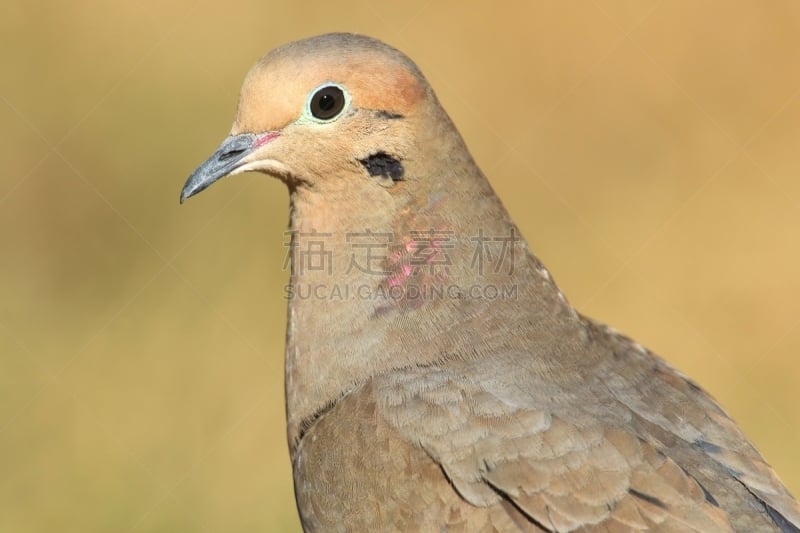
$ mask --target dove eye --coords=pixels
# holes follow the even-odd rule
[[[317,89],[312,95],[309,102],[309,109],[312,115],[317,119],[324,121],[331,120],[340,114],[344,108],[347,101],[345,93],[342,88],[336,85],[330,84]]]

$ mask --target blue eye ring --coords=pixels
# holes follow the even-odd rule
[[[308,110],[314,119],[325,122],[333,120],[341,114],[345,108],[349,100],[347,93],[342,87],[334,83],[326,83],[313,90],[308,101]]]

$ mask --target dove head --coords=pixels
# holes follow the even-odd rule
[[[352,195],[360,188],[380,188],[384,194],[407,177],[404,161],[413,147],[423,141],[413,130],[424,130],[425,121],[434,119],[438,105],[428,84],[414,63],[399,51],[375,39],[354,34],[328,34],[287,44],[267,54],[248,73],[243,85],[232,130],[215,153],[192,174],[181,193],[181,201],[201,191],[222,177],[247,171],[260,171],[280,178],[292,188],[312,187],[318,190],[337,190]]]
[[[403,363],[429,364],[448,354],[478,353],[480,346],[502,345],[515,336],[503,333],[527,327],[531,317],[518,310],[535,308],[527,303],[535,293],[549,292],[548,300],[565,306],[549,278],[537,274],[525,243],[419,69],[402,53],[376,39],[350,34],[329,34],[290,43],[265,55],[245,77],[232,131],[215,153],[190,176],[181,193],[181,202],[225,176],[248,171],[258,171],[280,178],[290,188],[292,244],[287,341],[287,400],[290,434],[297,437],[302,422],[361,378]],[[509,291],[509,298],[469,296],[477,286]],[[493,245],[491,268],[476,260]],[[311,265],[312,245],[321,263]],[[547,331],[554,331],[543,318],[537,319]]]

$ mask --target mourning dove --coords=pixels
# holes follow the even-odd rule
[[[265,55],[246,75],[232,130],[215,153],[190,176],[181,193],[181,202],[227,175],[259,170],[287,183],[291,200],[291,271],[285,368],[288,436],[298,509],[305,531],[708,531],[800,531],[800,506],[727,414],[695,383],[636,342],[576,311],[567,301],[544,266],[534,257],[417,66],[399,51],[375,39],[351,34],[328,34],[287,44]]]

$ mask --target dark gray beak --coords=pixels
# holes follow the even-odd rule
[[[198,193],[232,172],[242,165],[242,160],[256,149],[264,144],[266,139],[253,134],[240,134],[227,137],[212,156],[202,164],[190,175],[183,188],[180,195],[181,204],[188,198]]]

